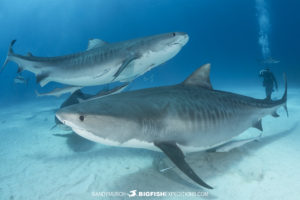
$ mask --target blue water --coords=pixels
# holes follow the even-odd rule
[[[286,71],[292,99],[290,119],[277,123],[268,118],[265,124],[275,125],[265,129],[267,133],[279,132],[285,133],[285,126],[294,131],[294,123],[299,115],[298,99],[300,82],[300,0],[294,0],[217,0],[54,0],[50,1],[32,0],[0,0],[0,64],[4,63],[11,40],[17,39],[14,49],[15,53],[24,54],[31,51],[34,56],[50,57],[85,51],[89,38],[99,38],[108,42],[115,42],[162,33],[178,31],[185,32],[189,35],[190,40],[174,58],[139,77],[130,84],[128,90],[175,84],[181,82],[196,69],[205,63],[211,63],[211,81],[214,88],[262,97],[264,90],[261,80],[258,76],[259,71],[265,67],[258,61],[269,56],[281,61],[277,64],[269,65],[279,83],[279,88],[283,89],[282,73]],[[63,179],[73,167],[73,160],[76,165],[86,164],[93,167],[94,180],[105,182],[107,178],[99,176],[98,165],[107,174],[120,176],[121,183],[114,188],[126,187],[126,192],[132,189],[123,176],[127,169],[127,155],[133,159],[128,165],[130,170],[138,172],[132,177],[124,176],[134,181],[148,175],[148,171],[142,168],[144,163],[151,165],[154,152],[142,151],[138,154],[133,150],[107,149],[101,152],[97,150],[86,154],[74,155],[67,151],[67,146],[62,140],[52,136],[49,131],[54,122],[54,114],[50,111],[57,108],[69,95],[65,95],[58,99],[54,97],[37,98],[34,91],[46,92],[63,85],[51,82],[43,88],[37,84],[33,73],[25,71],[21,74],[30,80],[28,84],[14,84],[14,79],[17,75],[17,65],[10,61],[0,76],[0,121],[6,132],[11,134],[6,143],[3,139],[0,148],[8,150],[0,155],[5,162],[14,164],[12,154],[23,158],[23,153],[35,162],[34,168],[28,167],[24,171],[18,170],[18,180],[22,180],[21,174],[26,171],[24,182],[36,181],[30,179],[31,174],[45,169],[54,174],[41,185],[43,191],[54,192],[55,180],[68,191],[68,186]],[[211,167],[208,163],[204,167],[207,171],[207,177],[213,177],[212,182],[216,184],[213,179],[220,178],[223,173],[230,177],[221,166],[226,165],[236,158],[242,160],[244,152],[238,151],[231,154],[226,154],[228,159],[223,162],[221,157],[216,156],[211,159],[214,166],[219,169],[217,176],[213,176],[214,171],[209,171]],[[30,190],[24,190],[5,192],[5,197],[15,196],[19,199],[30,196]],[[237,172],[250,177],[245,182],[256,183],[260,176],[260,172],[254,173],[246,170]],[[110,162],[118,162],[119,158],[126,169],[114,172],[104,165]],[[82,175],[85,182],[90,182],[90,176],[83,173],[88,171],[83,165],[82,172],[77,170],[72,179],[81,182],[77,175]],[[0,181],[0,189],[9,187],[16,188],[13,178],[7,178],[6,174],[0,174],[0,177],[5,177],[12,186]],[[270,166],[274,166],[273,157],[262,158],[257,165],[262,166],[264,160]],[[75,185],[71,190],[83,193],[90,190]],[[48,196],[44,193],[40,195],[38,187],[33,192],[39,200]],[[291,167],[300,165],[292,157],[287,162]],[[151,182],[158,191],[165,181],[157,185],[155,178]],[[88,92],[96,92],[101,86],[83,89]],[[282,157],[296,152],[283,149]],[[224,180],[224,185],[218,184],[219,188],[229,186],[228,181]],[[14,121],[20,118],[24,121],[24,125]],[[31,166],[26,160],[17,163]],[[272,156],[273,149],[263,152]],[[282,166],[276,164],[277,171],[282,171]],[[53,169],[60,165],[62,170],[58,172]],[[250,161],[255,167],[257,161],[254,155],[254,160]],[[53,144],[60,148],[52,152]],[[273,176],[266,174],[267,180],[272,180]],[[18,146],[27,148],[14,151]],[[4,133],[0,133],[0,137],[5,139]],[[282,89],[276,96],[282,96]],[[259,145],[253,146],[253,151],[257,149]],[[222,191],[216,196],[223,197]],[[274,184],[270,188],[280,188]],[[226,199],[235,199],[228,195]],[[13,111],[3,110],[8,107]],[[62,166],[64,162],[70,167]],[[210,157],[202,156],[209,161]],[[134,186],[139,187],[137,180]],[[295,137],[289,141],[300,139]],[[73,142],[77,146],[76,137]],[[276,149],[283,148],[279,144]],[[162,176],[155,174],[157,179]],[[58,190],[58,195],[64,192]],[[38,146],[34,149],[33,143]],[[294,170],[285,170],[291,173]],[[287,185],[296,185],[292,182]]]
[[[258,23],[259,18],[255,0],[240,1],[236,0],[223,1],[207,0],[200,1],[196,0],[183,1],[179,0],[137,0],[123,1],[119,0],[101,1],[96,0],[80,1],[67,0],[43,2],[36,0],[25,1],[9,0],[0,0],[0,22],[1,26],[0,49],[0,60],[4,62],[9,44],[12,39],[16,39],[15,52],[25,54],[30,51],[37,56],[58,56],[85,50],[89,38],[100,38],[109,42],[114,42],[166,32],[181,31],[188,33],[190,37],[190,41],[177,56],[161,66],[145,74],[146,78],[140,77],[131,85],[132,89],[177,83],[181,81],[199,66],[208,62],[212,63],[212,71],[211,78],[214,86],[218,87],[226,84],[230,85],[257,86],[261,84],[257,74],[262,67],[257,60],[264,58],[258,40],[260,28]],[[281,62],[270,67],[280,81],[282,72],[287,72],[290,85],[299,86],[300,69],[299,64],[300,41],[299,37],[300,33],[299,23],[300,19],[300,2],[296,0],[282,1],[278,0],[264,1],[267,6],[269,21],[269,46],[272,56]],[[58,85],[53,82],[43,89],[39,88],[32,73],[25,72],[24,76],[30,78],[29,86],[15,85],[13,80],[16,75],[17,67],[15,63],[9,63],[5,70],[0,76],[1,102],[7,101],[14,102],[22,100],[35,98],[34,89],[47,92]]]

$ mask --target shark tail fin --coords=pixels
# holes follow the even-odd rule
[[[0,70],[0,74],[5,68],[5,67],[10,60],[10,56],[14,54],[13,49],[12,48],[16,41],[17,40],[12,40],[10,44],[8,53],[3,65],[2,66]]]
[[[287,116],[289,116],[287,106],[287,77],[285,72],[283,75],[283,76],[285,84],[285,91],[283,97],[281,99],[282,103],[283,101],[283,106],[287,114]]]

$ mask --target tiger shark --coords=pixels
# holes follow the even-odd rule
[[[99,39],[93,39],[89,40],[88,47],[86,51],[69,55],[54,57],[38,57],[34,56],[29,52],[27,56],[15,54],[12,48],[17,40],[13,40],[10,45],[7,57],[0,71],[4,70],[6,64],[11,60],[19,65],[18,72],[25,70],[33,72],[36,76],[36,80],[42,87],[52,81],[74,86],[89,86],[100,85],[118,81],[123,82],[128,82],[174,57],[188,41],[189,37],[186,33],[178,32],[167,33],[151,36],[113,43],[109,43]]]
[[[209,76],[210,70],[210,64],[206,64],[195,71],[183,82],[176,85],[144,89],[140,90],[125,92],[63,108],[56,113],[57,118],[66,125],[72,128],[74,132],[88,139],[102,144],[125,147],[143,148],[153,150],[160,150],[165,153],[176,166],[186,175],[201,186],[211,189],[213,188],[203,181],[193,170],[185,160],[184,153],[192,152],[210,149],[227,143],[247,129],[253,127],[262,131],[261,119],[265,116],[270,114],[275,117],[279,116],[276,111],[282,106],[287,110],[286,104],[287,98],[287,83],[285,75],[285,91],[283,97],[279,100],[257,99],[233,93],[215,90],[212,87]]]

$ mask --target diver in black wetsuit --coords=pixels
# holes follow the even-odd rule
[[[262,70],[261,70],[259,74],[259,76],[263,78],[263,85],[265,88],[266,96],[266,100],[271,100],[271,95],[274,90],[274,82],[275,84],[276,91],[278,89],[278,85],[274,75],[273,74],[270,70],[271,69],[267,68]]]

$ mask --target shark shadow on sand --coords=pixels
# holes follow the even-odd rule
[[[163,172],[159,172],[159,168],[166,168],[174,166],[166,156],[162,157],[160,153],[154,160],[152,167],[146,168],[134,173],[123,176],[116,180],[110,190],[113,191],[129,191],[133,190],[144,191],[164,191],[173,192],[184,191],[188,192],[195,191],[207,191],[207,190],[194,184],[193,182],[184,176],[182,172],[176,168]],[[289,136],[299,126],[296,122],[292,127],[287,130],[268,136],[264,137],[263,136],[259,142],[255,141],[247,144],[242,147],[237,148],[225,153],[199,152],[191,153],[186,156],[186,160],[191,166],[195,172],[201,174],[203,178],[207,179],[226,174],[231,168],[235,166],[243,159],[253,152],[258,150],[266,145],[269,145],[284,137]],[[204,199],[212,199],[217,198],[210,192],[209,196]],[[224,184],[227,183],[224,179]]]
[[[90,141],[85,139],[78,135],[72,132],[71,133],[65,134],[54,134],[52,135],[61,137],[66,138],[66,143],[69,148],[70,149],[75,152],[85,152],[90,150],[94,147],[96,143]]]

